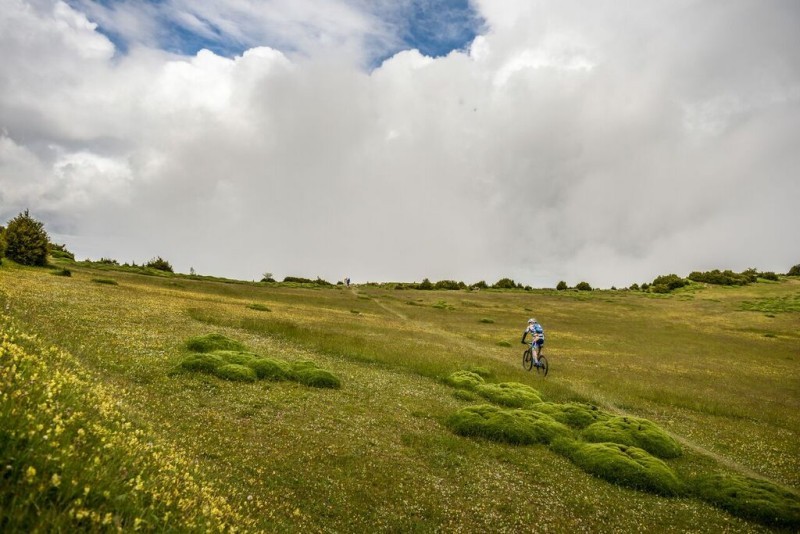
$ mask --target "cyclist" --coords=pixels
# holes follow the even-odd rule
[[[524,331],[521,342],[522,344],[526,344],[525,339],[530,332],[532,338],[531,341],[531,346],[533,354],[535,358],[534,365],[539,366],[539,358],[545,339],[544,331],[540,324],[534,318],[528,319],[528,325]]]

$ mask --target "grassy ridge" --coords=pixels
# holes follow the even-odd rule
[[[770,306],[767,313],[743,302],[792,302],[800,287],[794,280],[729,289],[692,287],[663,298],[623,292],[402,292],[373,287],[348,290],[238,284],[170,277],[150,277],[71,265],[72,277],[53,277],[46,271],[5,264],[0,270],[1,303],[20,331],[34,333],[66,355],[88,378],[114,398],[119,417],[173,457],[184,458],[193,466],[195,481],[211,495],[226,495],[227,507],[218,519],[197,509],[195,521],[207,521],[208,530],[221,530],[223,522],[238,524],[243,530],[493,530],[529,528],[530,524],[557,531],[606,528],[613,530],[666,529],[750,530],[769,520],[752,515],[753,524],[727,514],[737,504],[708,504],[697,497],[668,498],[620,487],[590,475],[568,459],[542,445],[518,446],[456,436],[444,423],[454,412],[487,400],[456,393],[444,380],[454,371],[480,368],[492,383],[514,382],[533,387],[548,403],[590,402],[609,412],[650,419],[683,442],[685,454],[669,464],[683,480],[692,480],[692,474],[728,471],[798,489],[800,380],[798,316],[789,306]],[[185,340],[210,333],[224,334],[260,356],[290,363],[311,361],[341,377],[341,390],[317,390],[292,382],[229,382],[209,375],[171,372],[189,355]],[[544,381],[521,370],[518,340],[526,318],[533,314],[547,327],[552,374]],[[188,516],[156,506],[149,511],[152,524],[189,531]],[[573,407],[557,414],[566,423],[593,417]],[[119,515],[126,526],[149,509],[143,504]],[[133,461],[138,449],[119,448],[119,464]],[[541,505],[534,510],[518,504],[537,494]],[[100,273],[118,285],[93,283]]]

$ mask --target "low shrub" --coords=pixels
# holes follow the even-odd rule
[[[774,281],[778,281],[779,279],[778,275],[776,273],[769,271],[771,272],[763,272],[759,273],[759,277],[765,280]]]
[[[714,474],[701,476],[691,482],[693,492],[700,498],[736,516],[775,526],[788,528],[797,531],[800,527],[800,495],[767,481],[750,478],[739,475]]]
[[[533,410],[547,414],[557,421],[573,428],[579,429],[583,429],[594,423],[601,421],[605,421],[613,416],[593,405],[577,403],[567,403],[561,404],[557,403],[543,402],[532,407]]]
[[[515,283],[513,279],[507,278],[502,278],[496,282],[492,287],[496,289],[509,289],[522,288],[521,284]]]
[[[484,379],[492,377],[494,375],[494,371],[487,367],[475,365],[471,365],[466,368],[466,370],[474,373],[484,378]]]
[[[542,402],[541,398],[536,390],[527,385],[515,382],[505,382],[507,383],[489,384],[480,384],[475,387],[475,392],[486,399],[493,403],[508,407],[521,408],[528,407]]]
[[[486,324],[493,324],[495,321],[493,319],[487,318],[483,318],[478,322]]]
[[[68,269],[64,268],[63,269],[59,269],[53,272],[52,274],[58,276],[71,277],[72,272]]]
[[[787,276],[800,276],[800,264],[799,264],[792,266],[787,273]]]
[[[477,373],[465,370],[460,370],[453,373],[446,378],[444,382],[453,387],[460,389],[473,390],[478,386],[484,383],[484,378]]]
[[[654,279],[652,284],[653,292],[657,292],[665,293],[685,286],[689,284],[689,282],[675,274],[669,274],[660,276]],[[659,287],[658,292],[655,287]]]
[[[446,421],[447,426],[454,432],[460,435],[481,437],[496,441],[522,445],[540,443],[547,444],[560,437],[567,437],[572,433],[566,426],[557,422],[548,415],[527,410],[513,409],[505,409],[490,405],[484,404],[464,408],[451,415]]]
[[[271,310],[270,308],[262,304],[258,303],[253,303],[246,306],[250,309],[258,311],[263,311],[270,312]]]
[[[662,429],[652,422],[646,419],[625,416],[623,417],[619,416],[596,422],[585,428],[582,435],[585,440],[592,442],[609,442],[641,448],[660,458],[674,458],[681,455],[680,445]]]
[[[503,341],[499,341],[495,344],[498,346],[505,347],[510,347],[512,346],[510,342],[509,341],[501,340]]]
[[[212,333],[203,336],[193,337],[187,341],[186,346],[189,350],[196,352],[204,353],[222,350],[238,351],[242,352],[247,349],[243,344],[218,333]]]
[[[91,280],[91,281],[98,284],[105,285],[118,285],[118,282],[114,280],[110,279],[99,278],[95,278]]]
[[[582,291],[592,291],[592,286],[587,282],[583,281],[578,283],[575,287],[575,289]]]
[[[681,494],[682,484],[673,471],[662,461],[641,448],[615,443],[587,443],[565,439],[553,442],[553,449],[568,458],[585,471],[595,476],[623,486],[669,496]]]
[[[209,353],[196,353],[188,356],[181,361],[180,367],[188,371],[199,372],[213,373],[216,368],[226,363],[221,356]]]
[[[341,383],[339,379],[329,371],[319,368],[314,362],[306,361],[292,363],[289,370],[289,376],[291,379],[308,386],[320,388],[332,388],[337,389],[341,387]]]
[[[255,371],[249,367],[240,364],[230,363],[215,368],[213,372],[216,377],[231,381],[252,382],[256,381],[257,377]]]

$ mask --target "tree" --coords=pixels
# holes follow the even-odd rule
[[[7,257],[23,265],[42,266],[46,265],[49,252],[49,239],[42,222],[37,221],[31,217],[27,209],[10,221],[5,232],[5,238],[7,246],[6,253]]]
[[[578,283],[575,287],[577,289],[581,291],[591,291],[592,289],[591,285],[587,282],[583,281]]]
[[[800,264],[797,264],[790,268],[790,269],[787,273],[788,276],[800,276]]]
[[[500,289],[514,289],[518,287],[516,283],[512,279],[508,278],[502,278],[496,282],[493,286],[493,288]]]
[[[422,282],[422,283],[419,284],[417,288],[421,290],[431,290],[433,289],[433,285],[429,279],[428,278],[424,278]]]
[[[5,227],[0,226],[0,264],[2,261],[2,259],[5,254],[6,248],[5,231]]]
[[[562,291],[568,289],[568,286],[566,282],[562,280],[562,281],[559,282],[556,287],[557,290]]]

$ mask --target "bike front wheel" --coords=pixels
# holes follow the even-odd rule
[[[522,364],[524,369],[529,371],[532,369],[533,363],[532,350],[529,348],[524,351],[523,356]]]
[[[537,366],[537,373],[547,377],[549,370],[549,364],[545,356],[539,355],[539,362]]]

